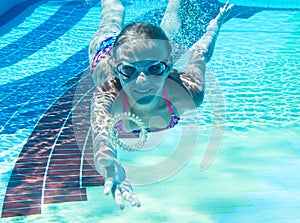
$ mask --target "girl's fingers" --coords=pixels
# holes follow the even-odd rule
[[[120,209],[123,210],[125,207],[122,195],[120,190],[119,187],[117,187],[114,194],[115,194],[115,200]]]
[[[131,206],[135,206],[140,207],[141,205],[139,200],[132,190],[131,185],[129,188],[127,184],[125,187],[121,183],[120,188],[120,189],[123,199],[131,204]]]
[[[107,179],[105,180],[104,189],[104,195],[108,195],[111,191],[114,184],[113,180],[111,179]]]
[[[135,206],[140,207],[141,205],[139,200],[135,194],[131,191],[124,191],[123,193],[122,191],[122,196],[124,200],[125,200],[131,204],[131,206]]]

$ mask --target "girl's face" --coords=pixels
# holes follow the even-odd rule
[[[169,73],[171,65],[168,59],[169,55],[169,51],[165,44],[147,43],[145,45],[145,39],[141,45],[137,45],[140,47],[123,45],[114,52],[114,69],[119,78],[126,95],[135,103],[142,105],[150,105],[156,103],[161,99],[163,86],[164,86],[165,80]]]

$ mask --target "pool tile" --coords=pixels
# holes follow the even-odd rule
[[[287,222],[291,219],[299,219],[300,217],[300,215],[299,208],[283,208],[285,207],[279,208],[272,208],[265,206],[267,207],[262,207],[259,211],[264,217],[266,219],[270,221],[274,219],[274,220],[278,220],[287,221]]]
[[[97,222],[92,220],[90,210],[87,202],[85,201],[77,201],[73,202],[61,203],[56,203],[48,204],[44,205],[42,212],[42,215],[39,215],[40,219],[43,219],[43,222],[60,222],[64,219],[64,222],[95,222]]]
[[[63,196],[46,197],[44,199],[44,204],[60,203],[67,202],[85,201],[87,200],[87,198],[85,194],[79,195],[70,195],[68,194],[67,196],[61,195]]]
[[[36,157],[32,156],[34,157],[28,156],[27,158],[27,156],[23,158],[18,160],[18,163],[21,164],[28,164],[26,163],[33,164],[42,164],[47,163],[48,159],[48,157]],[[19,158],[21,158],[20,156]]]
[[[82,189],[77,188],[73,188],[63,189],[57,188],[59,189],[45,189],[44,196],[49,197],[51,197],[57,195],[63,195],[67,194],[76,195],[80,195],[86,192],[85,188],[80,188]]]
[[[56,171],[60,171],[75,170],[79,170],[80,166],[80,165],[77,164],[79,163],[71,164],[66,165],[64,162],[64,164],[60,164],[54,165],[49,166],[48,169],[49,172]]]
[[[69,170],[71,169],[64,170],[61,170],[59,167],[58,169],[49,171],[47,172],[47,176],[61,177],[62,175],[62,177],[67,176],[74,177],[76,176],[77,178],[79,171],[78,169]]]
[[[7,202],[12,202],[17,200],[22,201],[39,200],[40,200],[41,196],[41,192],[32,192],[34,193],[29,193],[25,194],[27,193],[17,194],[6,194],[5,199],[4,201]]]
[[[292,208],[300,205],[293,198],[289,192],[290,191],[283,190],[281,191],[267,191],[247,192],[245,193],[249,199],[252,203],[258,209],[267,208],[265,207],[277,209],[278,208],[285,208],[289,207]]]
[[[213,207],[212,209],[213,213],[218,214],[232,213],[234,212],[234,208],[230,206],[225,206],[223,207]]]
[[[10,190],[19,188],[23,189],[21,188],[41,188],[41,187],[43,180],[44,176],[43,175],[36,178],[32,178],[26,177],[21,180],[10,180],[8,184],[7,189]]]
[[[53,180],[47,179],[47,183],[46,185],[47,189],[52,189],[50,188],[57,189],[62,188],[60,189],[69,188],[78,188],[80,184],[79,178],[78,180],[69,181],[69,182],[67,181],[63,182],[65,181],[58,182],[57,179],[51,179]]]
[[[79,189],[74,188],[76,189],[68,188],[70,189],[59,189],[45,190],[45,194],[44,203],[47,204],[64,202],[81,201],[85,201],[87,200],[85,188]]]
[[[43,186],[37,185],[33,187],[27,187],[21,188],[23,187],[15,188],[17,187],[12,188],[8,188],[6,194],[8,195],[23,194],[40,193],[41,195],[42,187]],[[20,200],[20,197],[19,198]]]
[[[41,205],[41,201],[39,200],[22,200],[24,201],[12,202],[4,202],[3,207],[3,208],[8,209],[17,209],[27,207],[40,207]]]
[[[19,216],[34,215],[40,214],[41,212],[41,208],[39,207],[25,207],[27,208],[17,209],[2,209],[2,213],[1,217],[4,218]]]
[[[238,222],[234,213],[224,213],[215,215],[214,216],[216,223],[236,223]]]
[[[236,213],[236,219],[237,223],[241,223],[258,222],[266,222],[266,219],[257,211],[253,212],[247,212],[239,213],[241,212]]]
[[[293,179],[283,172],[291,172],[293,168],[276,169],[276,162],[272,161],[268,163],[272,169],[266,179],[259,171],[267,170],[260,162],[251,161],[246,163],[248,159],[244,159],[246,165],[252,168],[241,172],[236,175],[231,177],[224,177],[218,180],[212,179],[220,177],[217,172],[212,171],[212,178],[198,178],[199,188],[204,188],[202,192],[209,192],[206,197],[210,202],[211,210],[216,210],[217,222],[243,222],[247,218],[254,222],[264,222],[260,214],[256,214],[255,209],[268,206],[269,210],[264,209],[264,216],[271,217],[269,213],[282,211],[294,218],[291,221],[300,217],[292,211],[288,211],[282,210],[282,206],[285,205],[295,197],[295,201],[288,204],[293,207],[299,207],[297,198],[299,189],[298,179]],[[20,157],[15,167],[14,174],[22,176],[13,176],[10,185],[13,187],[24,179],[24,175],[30,174],[31,168],[35,168],[31,175],[31,182],[36,184],[34,176],[40,178],[46,169],[49,152],[65,119],[56,118],[60,115],[64,117],[68,112],[72,99],[69,92],[63,99],[54,105],[55,109],[49,111],[49,116],[42,117],[43,122],[37,125],[33,134],[38,137],[33,144],[36,146],[35,150],[29,142]],[[75,195],[81,196],[74,199],[84,199],[84,191],[77,191],[80,184],[80,178],[70,182],[63,182],[63,171],[68,176],[72,176],[81,171],[83,175],[82,184],[86,186],[85,182],[92,183],[93,179],[102,179],[93,169],[88,164],[84,163],[83,170],[80,170],[80,158],[73,159],[70,151],[65,153],[58,149],[64,149],[75,148],[75,152],[78,148],[74,141],[64,144],[65,140],[68,139],[68,134],[73,134],[72,128],[66,127],[62,133],[56,144],[52,154],[58,159],[50,162],[47,167],[49,179],[47,177],[46,190],[50,198],[45,202],[58,202],[71,201],[75,198],[65,198],[58,193],[66,189],[70,194],[79,193]],[[57,206],[53,205],[52,212],[44,212],[46,216],[42,216],[47,220],[57,222],[66,217],[67,220],[74,222],[74,218],[71,214],[80,209],[84,212],[77,220],[82,222],[88,219],[93,222],[86,212],[90,211],[85,202],[81,201],[74,205],[75,202],[69,202],[65,205],[58,204]],[[127,219],[120,220],[124,213],[114,212],[115,204],[111,200],[111,196],[107,197],[112,204],[111,206],[105,202],[106,200],[99,196],[93,200],[93,212],[95,219],[100,221],[105,219],[109,221],[116,220],[125,221]],[[148,206],[150,213],[157,201],[163,201],[162,204],[173,204],[172,201],[183,202],[188,202],[181,199],[185,196],[175,196],[176,189],[182,190],[178,187],[172,192],[174,196],[168,197],[164,197],[163,192],[167,192],[170,185],[167,185],[164,190],[152,188],[153,191],[160,191],[156,193],[161,195],[160,199],[153,198],[149,192],[149,197],[145,196],[145,200],[149,201]],[[174,209],[179,213],[183,213],[185,217],[180,217],[176,220],[180,222],[184,222],[184,220],[191,219],[190,216],[198,213],[194,220],[200,220],[196,222],[213,222],[210,214],[199,214],[199,210],[186,210],[182,209]],[[256,151],[251,151],[259,156],[264,155],[267,160],[271,156],[281,158],[282,156],[293,157],[294,153],[278,150],[274,151],[270,149],[263,154],[260,151],[268,147],[264,144],[261,148],[257,148]],[[268,205],[272,202],[272,198],[268,192],[268,188],[280,201],[285,201],[281,204]],[[253,204],[256,208],[252,209],[247,209],[247,214],[235,207],[237,206]],[[283,222],[289,219],[284,219],[279,214],[273,218],[267,218],[267,221],[274,222]],[[70,158],[70,164],[62,163],[58,162],[59,158],[59,154],[68,154],[64,157]],[[221,166],[226,168],[224,171],[239,172],[233,164],[229,169],[226,163],[217,163]],[[152,210],[159,220],[166,220],[162,210]],[[221,180],[228,181],[233,180],[234,188],[232,189],[230,184],[220,183]],[[193,190],[186,192],[186,198],[193,199]],[[7,194],[6,198],[9,203],[13,203],[13,195]],[[279,162],[279,167],[288,167],[290,162]],[[248,21],[245,21],[236,29],[243,28],[247,29],[247,25]],[[24,209],[28,210],[31,208],[24,208],[19,212],[15,212],[16,216],[21,214],[25,215]],[[140,215],[136,214],[137,219],[141,219],[146,220],[142,217],[143,211],[138,210]],[[20,117],[24,118],[28,117],[26,111],[21,111]],[[235,195],[230,202],[226,199],[223,200],[219,197],[229,197]],[[281,191],[295,192],[291,197]],[[85,156],[86,160],[92,161],[92,154]],[[236,163],[239,156],[236,156],[234,159],[230,160],[232,164]],[[40,163],[34,155],[36,152],[41,158]],[[172,211],[171,206],[167,206],[165,212]],[[101,194],[103,188],[99,187],[96,193]],[[250,173],[244,177],[239,177],[250,170]],[[278,21],[277,26],[285,30],[285,26],[281,26]],[[29,47],[25,53],[33,53]],[[242,130],[242,127],[234,127],[237,131]],[[54,131],[46,133],[49,128],[53,128]],[[31,195],[28,193],[22,197],[24,199]],[[63,214],[56,212],[60,212],[70,214],[67,217]],[[15,128],[22,126],[22,123],[18,123]],[[2,210],[5,212],[11,211],[10,214],[15,210]],[[229,34],[230,38],[235,35],[231,32]],[[18,199],[21,199],[22,193],[18,195]],[[65,10],[66,15],[70,13],[68,10]],[[34,213],[34,210],[28,212],[29,214]],[[199,205],[206,205],[199,201]],[[24,185],[25,188],[33,185]],[[247,98],[246,94],[240,96]],[[255,115],[254,112],[248,111],[251,114]],[[237,161],[241,163],[243,163],[242,159]],[[107,219],[101,215],[106,214]],[[12,134],[16,129],[11,129]],[[297,167],[293,161],[293,167]],[[18,192],[30,192],[25,190]],[[58,197],[52,197],[52,195],[58,195]],[[116,216],[110,216],[112,212]],[[130,218],[134,223],[134,217]],[[100,206],[103,210],[98,211]],[[238,33],[242,35],[243,30]],[[34,164],[41,164],[42,166],[38,166]],[[52,24],[45,24],[46,27]],[[48,95],[45,93],[42,98]],[[230,208],[234,205],[234,210]],[[250,142],[256,141],[259,144],[256,139]],[[57,78],[56,72],[54,77]],[[222,65],[227,66],[223,62]],[[185,173],[182,177],[186,177]],[[211,184],[219,184],[216,186]],[[217,190],[225,190],[220,192]],[[284,184],[279,183],[284,181]],[[141,193],[144,190],[140,189]],[[44,207],[45,211],[48,208]],[[54,37],[49,34],[51,38]],[[238,192],[234,193],[236,189]],[[15,111],[15,107],[12,111]],[[46,148],[48,150],[42,150]],[[233,155],[231,152],[229,155]],[[75,210],[69,210],[73,208]],[[71,180],[72,178],[67,178]],[[62,187],[63,189],[59,191]],[[134,216],[134,211],[132,215]]]

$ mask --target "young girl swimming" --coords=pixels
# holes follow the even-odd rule
[[[206,33],[191,48],[189,52],[189,60],[183,73],[173,68],[172,47],[169,41],[180,26],[180,20],[177,12],[183,2],[179,0],[170,0],[160,27],[145,22],[131,23],[123,28],[124,8],[120,0],[101,0],[101,20],[100,25],[90,44],[89,53],[89,58],[91,62],[91,70],[94,81],[97,87],[94,93],[92,104],[91,119],[93,136],[94,162],[98,172],[105,178],[104,194],[112,193],[113,197],[120,208],[124,208],[124,200],[135,206],[140,207],[140,202],[134,192],[130,182],[126,177],[125,171],[117,157],[117,149],[112,139],[112,135],[109,129],[114,116],[126,112],[134,117],[131,122],[119,121],[114,123],[114,130],[118,136],[128,137],[139,136],[145,132],[157,132],[172,128],[178,124],[181,114],[185,110],[200,106],[204,96],[204,82],[205,68],[212,55],[219,31],[232,6],[228,2],[221,8],[219,13],[206,28]],[[193,103],[193,106],[189,105],[186,94]],[[173,18],[172,23],[168,22],[168,18]],[[131,147],[123,147],[129,151]],[[153,119],[154,115],[160,119]],[[192,0],[185,0],[191,3]]]

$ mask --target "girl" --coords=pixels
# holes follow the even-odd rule
[[[117,150],[112,142],[110,133],[108,129],[113,116],[126,111],[139,117],[144,124],[146,131],[151,132],[162,131],[173,127],[180,121],[180,115],[186,109],[191,109],[191,105],[187,103],[186,94],[193,103],[193,106],[198,107],[202,103],[204,95],[204,77],[206,64],[211,58],[220,28],[232,7],[228,2],[220,10],[219,14],[210,23],[201,39],[192,46],[189,52],[190,57],[184,72],[180,72],[172,67],[174,62],[171,55],[172,49],[169,41],[180,26],[180,21],[178,13],[182,0],[170,0],[160,27],[145,22],[133,23],[123,27],[124,8],[120,0],[101,0],[101,20],[99,28],[96,32],[90,44],[89,53],[91,64],[91,70],[94,81],[97,86],[92,103],[91,119],[93,135],[94,161],[98,172],[105,178],[104,194],[112,193],[113,197],[120,208],[124,209],[124,200],[135,206],[140,207],[140,202],[134,193],[132,187],[120,162],[117,158]],[[121,135],[129,137],[140,134],[139,126],[132,122],[120,122],[115,123],[114,129]],[[159,119],[153,120],[154,113]],[[172,22],[167,21],[172,18]],[[179,107],[184,109],[176,109]]]

